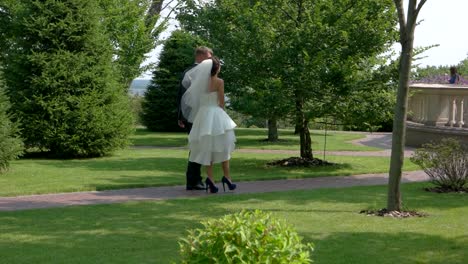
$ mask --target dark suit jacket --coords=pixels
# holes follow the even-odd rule
[[[181,110],[181,100],[183,95],[187,89],[189,87],[184,87],[182,83],[182,81],[184,78],[186,73],[191,69],[195,67],[199,63],[195,63],[186,69],[185,70],[181,76],[178,94],[177,100],[178,106],[178,120],[180,120],[186,123],[187,123],[187,121],[184,117]]]

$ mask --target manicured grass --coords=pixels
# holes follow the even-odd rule
[[[430,214],[426,218],[395,219],[366,216],[358,213],[361,209],[380,208],[385,205],[386,186],[362,187],[240,195],[208,195],[202,198],[155,201],[48,209],[14,212],[0,212],[0,245],[3,263],[168,263],[178,260],[178,239],[187,234],[186,230],[201,227],[200,221],[215,218],[244,209],[259,209],[269,212],[293,225],[306,242],[312,242],[316,245],[313,254],[314,263],[321,264],[392,264],[396,263],[407,264],[461,264],[468,263],[468,223],[465,218],[468,214],[468,194],[443,194],[427,193],[421,189],[428,183],[403,184],[403,201],[407,207]]]
[[[235,130],[237,141],[237,148],[244,148],[267,149],[292,150],[299,150],[299,135],[294,135],[293,130],[279,129],[279,135],[280,141],[273,143],[263,141],[267,136],[267,129],[251,129],[239,128]],[[151,132],[145,129],[139,128],[131,138],[133,146],[172,146],[181,147],[187,145],[187,135],[183,133],[169,133]],[[381,150],[376,148],[352,144],[350,141],[366,137],[361,133],[355,133],[335,131],[328,131],[326,139],[326,150],[331,151],[364,151]],[[324,131],[315,131],[311,131],[312,146],[313,150],[319,151],[323,151],[325,143],[325,136]]]
[[[11,170],[0,177],[0,196],[12,196],[19,195],[97,190],[185,184],[185,172],[188,154],[188,150],[166,149],[131,149],[118,152],[115,156],[95,159],[56,160],[36,159],[23,159],[12,162]],[[263,154],[234,152],[231,162],[232,177],[237,181],[297,178],[329,176],[387,172],[389,167],[389,157],[371,157],[327,156],[327,160],[341,164],[337,166],[316,168],[290,169],[265,166],[268,161],[289,157],[283,154]],[[417,166],[407,160],[404,170],[418,170]],[[219,164],[216,168],[215,175],[222,176]]]

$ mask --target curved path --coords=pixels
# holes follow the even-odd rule
[[[0,211],[8,211],[69,206],[74,205],[103,204],[124,202],[132,200],[157,200],[188,197],[198,197],[210,195],[203,191],[186,191],[184,186],[171,186],[169,187],[155,187],[102,191],[98,191],[52,194],[11,197],[0,197]],[[324,188],[338,188],[356,186],[380,185],[387,184],[388,180],[388,173],[381,174],[371,174],[347,176],[324,177],[300,179],[236,182],[239,188],[234,192],[229,192],[223,193],[220,188],[221,195],[228,195],[250,193],[256,193],[280,191],[313,189]],[[404,172],[402,176],[402,182],[412,182],[427,181],[429,177],[422,171],[415,171],[411,172]],[[388,156],[390,153],[388,149],[375,152],[327,152],[328,154],[341,155]],[[385,134],[371,134],[365,139],[354,143],[359,144],[382,144],[383,140],[389,135]],[[249,150],[242,149],[237,151],[249,152],[290,153],[288,151]],[[412,150],[408,149],[406,154],[411,155]],[[291,154],[297,154],[297,152],[291,152]],[[219,183],[217,187],[221,187]]]

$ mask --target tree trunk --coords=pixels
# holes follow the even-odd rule
[[[163,1],[165,0],[152,0],[150,7],[146,16],[145,22],[147,27],[152,29],[156,21],[155,17],[159,16],[160,13],[162,9]]]
[[[296,126],[298,130],[300,137],[300,154],[301,158],[313,159],[312,147],[309,129],[308,128],[308,124],[309,122],[305,115],[303,111],[303,97],[300,96],[298,92],[296,92]]]
[[[299,126],[296,122],[295,127],[294,133],[295,135],[299,134]]]
[[[304,118],[303,123],[302,131],[300,132],[301,152],[301,156],[302,158],[313,159],[312,146],[311,140],[310,133],[308,126],[309,121],[308,120]]]
[[[392,138],[392,149],[389,176],[387,204],[387,209],[391,211],[401,211],[401,198],[400,185],[402,173],[402,169],[404,160],[404,153],[406,130],[407,107],[408,101],[409,81],[413,52],[414,32],[417,20],[418,13],[427,0],[421,0],[418,5],[416,0],[410,0],[408,6],[408,14],[406,20],[404,15],[403,0],[394,0],[397,9],[400,28],[400,42],[402,47],[402,51],[400,56],[399,83],[397,98],[397,103],[395,107],[395,111]]]
[[[397,103],[395,107],[395,111],[392,136],[392,148],[389,175],[387,207],[388,210],[392,210],[401,211],[401,199],[400,186],[404,156],[406,128],[407,107],[408,101],[408,90],[409,74],[411,65],[412,51],[412,39],[410,46],[409,43],[402,45],[402,53],[400,63],[400,71],[399,84],[397,98]]]
[[[268,141],[273,142],[278,141],[278,132],[277,119],[275,118],[272,118],[268,119]]]

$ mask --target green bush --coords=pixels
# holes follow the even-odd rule
[[[23,148],[23,144],[21,140],[18,136],[18,128],[16,124],[11,121],[7,112],[10,106],[7,96],[4,94],[2,84],[0,79],[0,173],[8,169],[10,161],[18,157],[22,152]]]
[[[188,238],[180,240],[180,248],[182,263],[270,263],[274,264],[287,263],[292,264],[307,263],[311,263],[310,253],[313,249],[311,244],[303,244],[301,239],[291,226],[282,221],[275,219],[269,214],[257,210],[255,211],[245,211],[235,214],[226,215],[221,219],[211,220],[203,222],[204,228],[202,229],[190,230]]]
[[[428,175],[431,179],[431,182],[443,190],[450,191],[460,191],[468,189],[468,149],[460,144],[457,140],[450,138],[443,138],[440,142],[423,145],[423,148],[417,149],[411,160],[413,162],[421,167]]]

